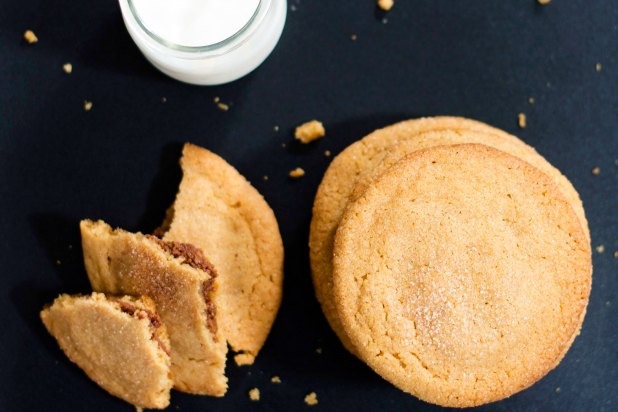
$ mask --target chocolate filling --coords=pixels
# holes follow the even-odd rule
[[[216,306],[213,300],[212,296],[216,288],[214,276],[208,280],[204,281],[202,285],[202,292],[203,298],[205,302],[206,308],[206,319],[207,327],[213,335],[213,339],[216,343],[218,340],[217,335],[216,335],[218,328],[216,320]]]
[[[184,259],[184,263],[196,269],[205,271],[211,278],[203,282],[202,289],[202,294],[205,304],[206,325],[208,329],[212,334],[215,342],[218,340],[216,335],[218,328],[216,320],[216,314],[217,310],[213,298],[213,294],[216,289],[215,279],[218,275],[214,267],[205,257],[202,250],[191,244],[186,243],[162,240],[152,235],[146,235],[147,238],[155,242],[167,253],[176,258],[180,258]]]

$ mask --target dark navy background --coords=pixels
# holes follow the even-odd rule
[[[310,409],[302,402],[305,395],[315,390],[319,403],[312,411],[442,410],[397,390],[343,350],[326,323],[315,300],[310,279],[307,242],[312,202],[319,181],[330,161],[323,153],[328,149],[334,154],[374,129],[411,117],[444,114],[472,117],[514,133],[533,146],[569,178],[582,196],[591,227],[593,248],[604,244],[604,253],[594,252],[593,290],[584,328],[561,365],[533,387],[504,401],[478,409],[488,411],[609,411],[618,409],[618,258],[613,257],[618,248],[618,6],[614,0],[557,0],[544,7],[531,0],[487,1],[399,0],[387,15],[377,11],[373,0],[337,2],[290,0],[287,24],[277,49],[257,71],[235,83],[216,87],[189,86],[167,78],[147,63],[126,34],[116,1],[96,2],[30,0],[18,2],[1,0],[0,13],[0,411],[79,410],[129,410],[133,408],[102,391],[65,357],[39,321],[38,311],[60,293],[90,292],[81,257],[78,222],[82,217],[99,218],[129,230],[150,231],[158,225],[174,196],[181,175],[177,163],[182,142],[190,141],[206,147],[227,159],[262,192],[278,217],[286,251],[284,300],[274,328],[254,366],[229,366],[230,389],[223,400],[172,393],[170,410],[229,411],[250,410],[283,411]],[[293,127],[314,117],[325,122],[327,138],[303,147],[293,141]],[[30,27],[39,37],[39,43],[27,46],[21,35]],[[308,172],[303,179],[292,181],[286,174],[298,165]],[[519,111],[527,114],[528,127],[522,131],[516,126]],[[257,386],[262,400],[252,403],[246,392]],[[231,107],[227,112],[219,110],[212,100],[217,96]],[[73,74],[62,72],[64,62],[73,63]],[[83,100],[93,101],[92,111],[83,111]],[[281,376],[281,385],[269,382],[273,375]],[[596,166],[602,171],[597,177],[590,171]]]

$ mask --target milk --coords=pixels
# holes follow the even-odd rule
[[[176,79],[193,84],[208,85],[219,84],[232,81],[249,73],[262,63],[274,48],[279,39],[285,23],[287,7],[287,0],[119,0],[124,22],[130,36],[147,59],[162,72]]]
[[[227,39],[238,32],[251,20],[261,0],[132,0],[134,12],[138,18],[148,30],[160,38],[173,44],[190,47],[197,47],[215,44]]]

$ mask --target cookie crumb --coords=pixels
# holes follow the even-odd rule
[[[531,105],[535,104],[535,102],[536,102],[534,97],[529,97],[528,99],[528,103]]]
[[[601,171],[600,167],[596,166],[598,167],[594,167],[591,171],[592,174],[596,176],[600,175]]]
[[[62,67],[64,72],[67,74],[71,74],[73,68],[71,63],[64,63]]]
[[[318,354],[322,354],[322,349],[323,348],[319,347],[317,348],[316,349],[316,353]]]
[[[613,254],[614,258],[618,259],[618,250],[616,252],[615,250]]]
[[[596,72],[601,72],[602,68],[602,67],[601,63],[596,63],[595,68]]]
[[[271,378],[271,382],[273,383],[277,383],[277,384],[282,382],[279,376],[274,376]]]
[[[223,111],[228,111],[229,109],[229,105],[222,102],[218,102],[217,105],[218,108]]]
[[[560,387],[556,387],[555,391],[556,393],[560,393],[561,392],[561,388]]]
[[[249,399],[252,401],[259,401],[260,399],[260,392],[258,388],[254,388],[250,390],[248,394],[249,394]]]
[[[523,129],[526,128],[527,124],[527,119],[525,114],[523,113],[519,113],[518,116],[518,124],[519,128]]]
[[[161,97],[161,103],[165,103],[167,102],[167,98],[165,97]]]
[[[62,261],[61,263],[61,260],[56,260],[55,264],[56,262],[56,265],[61,265]]]
[[[597,253],[601,254],[604,253],[605,249],[605,247],[602,243],[601,245],[596,246],[596,248],[595,248],[597,252]]]
[[[135,406],[135,411],[138,412],[142,412],[144,411],[143,407],[137,406]]]
[[[388,23],[388,19],[385,17],[381,20],[382,24],[386,24]]]
[[[89,111],[91,110],[93,106],[93,102],[92,101],[84,100],[83,107],[85,111]]]
[[[394,4],[394,0],[377,0],[377,4],[380,9],[384,11],[388,11],[392,8]]]
[[[323,125],[320,121],[316,120],[311,120],[300,125],[296,127],[294,136],[297,141],[298,139],[301,143],[306,144],[325,136],[325,130]]]
[[[264,181],[268,181],[269,179],[268,175],[264,175],[263,178]]]
[[[219,103],[220,102],[220,98],[217,96],[216,95],[213,99],[214,104],[215,103]]]
[[[325,150],[324,152],[324,156],[326,157],[330,157],[331,155],[331,151],[329,150]]]
[[[252,364],[254,360],[254,356],[252,354],[248,353],[239,353],[234,356],[234,360],[237,365],[237,366],[241,366],[250,365]],[[250,370],[249,373],[250,375]]]
[[[318,403],[317,395],[315,392],[311,392],[305,396],[304,401],[307,405],[312,406],[317,405]]]
[[[296,178],[295,179],[303,177],[305,174],[305,172],[302,168],[298,167],[289,172],[289,176],[292,178]]]
[[[287,144],[286,146],[286,143],[282,143],[281,146],[282,148],[286,148]]]
[[[280,131],[279,130],[279,126],[277,125],[276,125],[273,127],[273,131],[276,132]]]
[[[541,5],[546,5],[550,3],[552,1],[550,0],[537,0],[537,2]]]
[[[26,30],[23,35],[23,37],[28,44],[33,44],[38,42],[38,38],[32,30]]]
[[[352,41],[356,41],[358,37],[356,34],[352,34],[350,37],[350,38]]]

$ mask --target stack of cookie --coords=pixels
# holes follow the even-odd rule
[[[315,290],[326,317],[345,347],[388,381],[423,400],[444,406],[461,407],[478,405],[505,398],[533,384],[560,363],[581,327],[591,287],[590,237],[582,204],[572,184],[540,155],[516,137],[479,122],[463,118],[437,117],[410,120],[376,131],[345,149],[330,165],[316,195],[310,234],[310,257]]]
[[[283,246],[274,214],[259,192],[225,160],[205,149],[187,143],[184,148],[181,163],[183,178],[175,201],[162,225],[152,236],[112,228],[102,221],[83,220],[80,225],[86,271],[95,294],[88,296],[62,296],[41,312],[43,322],[70,359],[107,391],[139,407],[164,408],[169,404],[171,386],[180,391],[201,395],[222,396],[228,391],[225,370],[228,344],[235,353],[234,359],[238,365],[252,364],[268,335],[281,302],[283,269]]]

